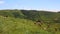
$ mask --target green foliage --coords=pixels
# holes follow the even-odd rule
[[[60,13],[49,12],[45,11],[41,11],[29,10],[0,10],[0,34],[60,34],[60,15],[59,17]],[[41,20],[42,21],[42,25],[40,26],[37,24],[33,24],[36,23],[37,20]],[[48,26],[49,23],[49,28]]]

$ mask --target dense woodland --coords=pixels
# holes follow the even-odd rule
[[[60,12],[54,12],[44,11],[30,10],[0,10],[0,34],[60,34]]]

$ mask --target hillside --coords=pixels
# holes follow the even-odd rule
[[[37,11],[36,10],[0,10],[0,34],[60,34],[60,13],[59,12]],[[36,22],[39,21],[40,23]],[[42,23],[42,24],[41,24]]]

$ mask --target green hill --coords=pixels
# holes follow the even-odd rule
[[[30,10],[0,10],[0,34],[60,34],[60,13],[58,12],[52,12],[44,11]],[[40,21],[39,23],[37,22]],[[41,23],[42,23],[42,24],[41,25]]]

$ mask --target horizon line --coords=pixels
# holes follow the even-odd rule
[[[53,10],[41,9],[0,9],[1,10],[32,10],[43,11],[48,11],[55,12],[59,12],[60,10]]]

